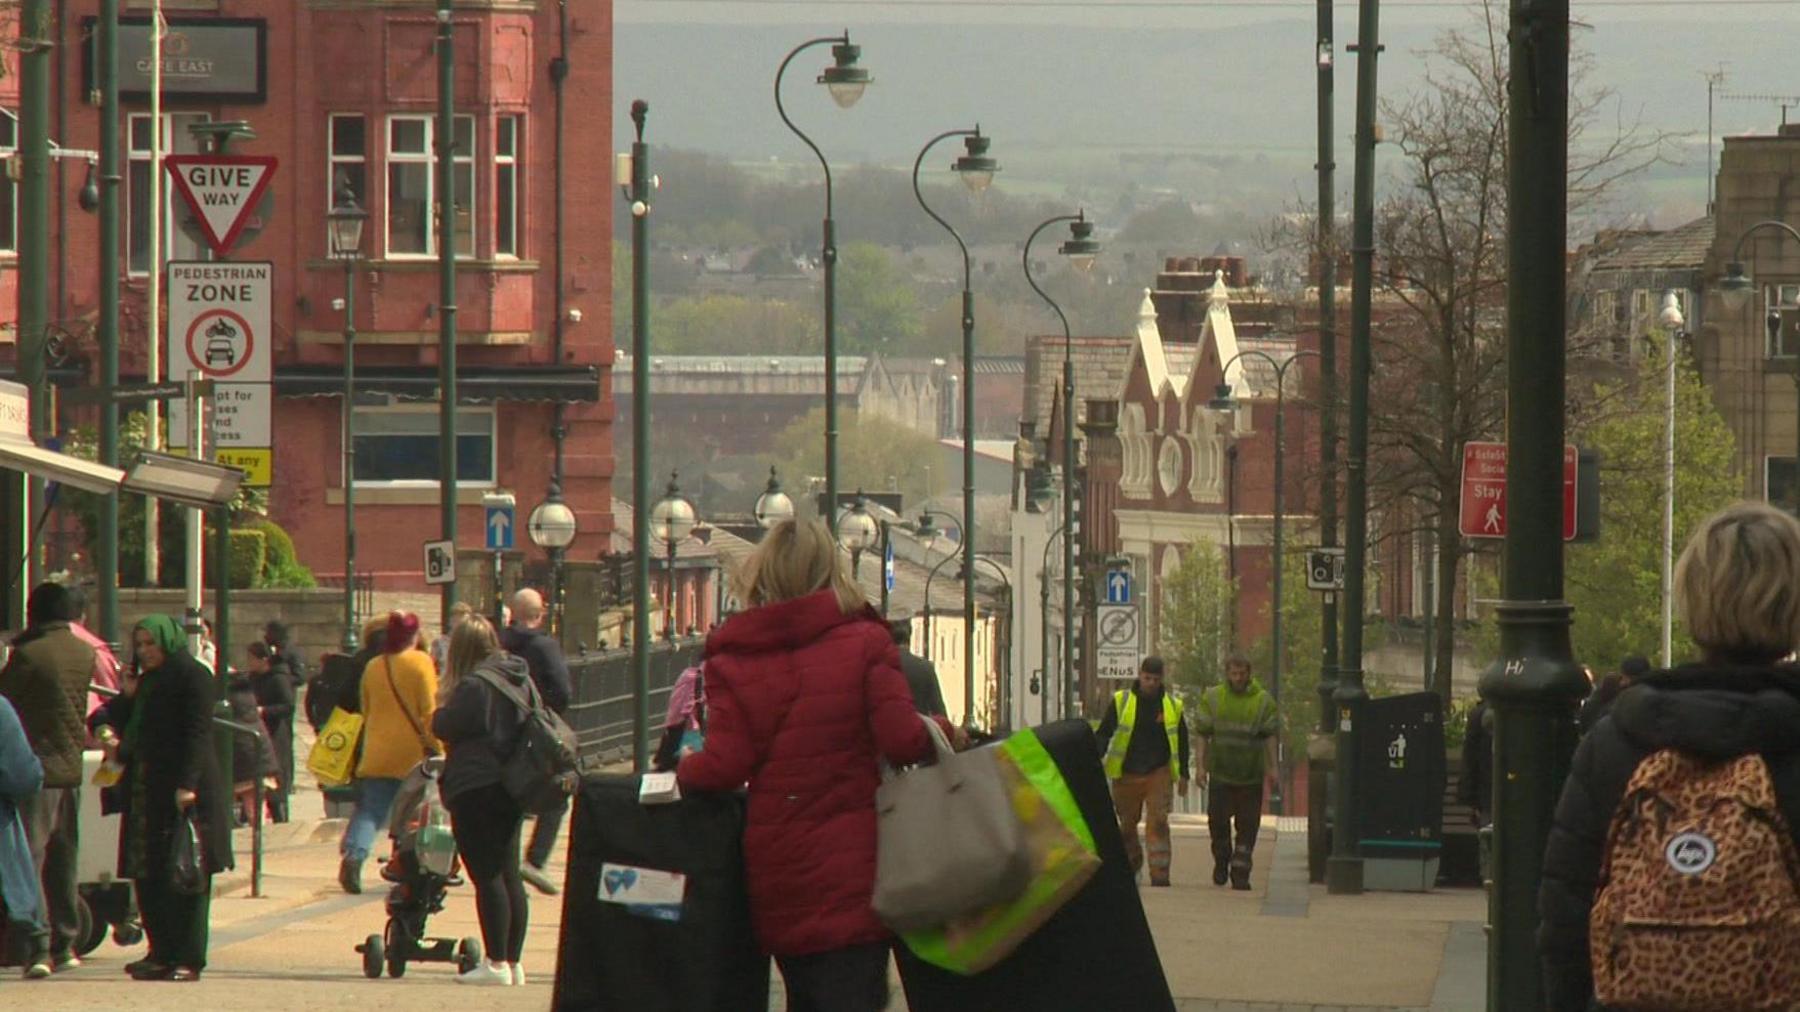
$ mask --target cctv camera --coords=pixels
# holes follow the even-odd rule
[[[583,312],[578,308],[570,308],[567,314],[569,321],[575,323],[580,323],[583,318]]]

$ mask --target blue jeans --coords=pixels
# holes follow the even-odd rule
[[[403,781],[395,778],[366,778],[357,781],[358,795],[356,805],[340,845],[340,852],[345,859],[360,862],[366,859],[379,829],[386,825],[393,802]]]

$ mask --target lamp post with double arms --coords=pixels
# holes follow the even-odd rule
[[[837,254],[833,213],[833,188],[830,166],[819,147],[788,117],[782,98],[782,80],[789,65],[802,52],[820,45],[830,44],[835,62],[818,76],[817,82],[826,86],[834,102],[841,108],[849,108],[857,102],[872,79],[867,70],[859,66],[860,47],[851,44],[847,33],[812,39],[795,46],[781,62],[774,81],[774,96],[778,113],[784,124],[817,156],[824,174],[825,190],[825,215],[823,221],[821,258],[823,269],[823,324],[825,348],[826,427],[825,438],[826,502],[836,504],[838,484],[837,444],[838,440],[837,355],[835,336],[835,266]]]
[[[1075,459],[1074,408],[1075,387],[1072,360],[1072,335],[1066,316],[1059,306],[1038,284],[1032,274],[1031,244],[1044,229],[1061,222],[1070,223],[1070,237],[1058,249],[1077,270],[1090,271],[1100,251],[1100,244],[1092,238],[1093,224],[1085,219],[1084,210],[1075,215],[1053,217],[1038,225],[1026,240],[1022,256],[1024,272],[1029,285],[1054,311],[1062,325],[1064,340],[1061,400],[1061,425],[1063,553],[1063,613],[1065,625],[1061,668],[1065,686],[1072,686],[1074,679],[1074,599],[1075,573],[1073,528]],[[1047,685],[1048,657],[1044,661]]]
[[[344,654],[354,653],[358,642],[355,588],[356,564],[354,434],[355,272],[361,257],[362,237],[368,213],[358,204],[349,186],[338,187],[334,204],[327,216],[332,257],[344,264],[342,467],[343,477],[345,553],[342,647]]]
[[[1260,358],[1276,372],[1276,389],[1273,513],[1273,577],[1271,693],[1279,709],[1281,675],[1283,663],[1282,612],[1283,594],[1284,526],[1285,395],[1287,370],[1304,357],[1319,357],[1316,351],[1301,350],[1281,361],[1262,351],[1252,349],[1239,352],[1221,367],[1222,380],[1208,406],[1217,411],[1235,410],[1239,402],[1233,397],[1231,384],[1223,381],[1234,364],[1247,357]],[[1281,814],[1282,800],[1279,792],[1270,799],[1272,813]],[[1278,736],[1277,747],[1279,765],[1280,741]],[[1279,783],[1281,772],[1278,768],[1275,772]]]
[[[676,559],[679,545],[689,537],[698,522],[693,505],[682,493],[678,484],[678,473],[672,472],[663,498],[653,508],[651,518],[652,533],[665,547],[667,554],[667,573],[665,583],[665,640],[673,641],[676,618],[675,604],[676,588]]]
[[[971,262],[967,245],[954,227],[929,206],[920,187],[919,173],[924,160],[933,147],[948,138],[963,137],[966,151],[951,166],[972,193],[985,192],[999,166],[987,153],[991,141],[976,129],[946,131],[929,140],[920,151],[912,171],[912,186],[920,207],[952,236],[960,250],[963,263],[962,316],[962,428],[964,479],[964,515],[962,519],[964,566],[964,686],[966,711],[974,694],[974,559],[975,505],[974,428],[974,319]]]

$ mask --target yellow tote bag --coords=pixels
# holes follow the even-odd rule
[[[364,716],[335,707],[321,730],[308,756],[307,767],[315,776],[322,787],[335,787],[347,784],[352,781],[364,723]]]

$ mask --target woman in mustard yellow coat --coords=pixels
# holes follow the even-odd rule
[[[387,823],[392,803],[404,777],[425,757],[440,752],[439,742],[429,733],[429,722],[436,705],[437,674],[430,656],[418,648],[419,619],[410,613],[389,613],[383,652],[369,661],[363,672],[360,690],[360,708],[365,720],[360,755],[356,769],[358,800],[340,845],[339,883],[347,893],[361,893],[361,870],[379,828]]]

